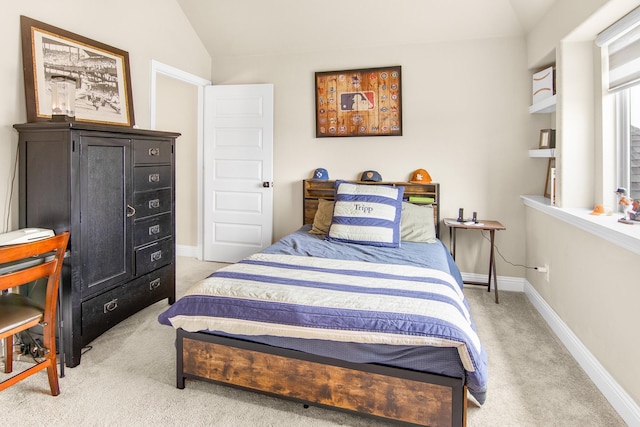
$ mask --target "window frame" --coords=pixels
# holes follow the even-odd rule
[[[630,130],[630,87],[616,93],[616,115],[615,119],[616,123],[616,186],[631,189],[630,172],[630,145],[631,141]]]

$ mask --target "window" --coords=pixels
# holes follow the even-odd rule
[[[618,126],[617,151],[618,155],[617,174],[617,185],[626,188],[628,192],[628,196],[634,199],[640,199],[640,84],[617,93],[617,122]]]
[[[610,93],[615,93],[616,99],[617,149],[617,173],[616,186],[627,188],[627,196],[636,199],[640,199],[640,8],[636,8],[598,35],[595,43],[606,50],[607,62],[608,88]]]

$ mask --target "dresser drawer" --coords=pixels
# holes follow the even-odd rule
[[[138,166],[134,168],[134,191],[143,191],[154,190],[164,188],[170,188],[172,183],[172,173],[171,166]]]
[[[136,211],[136,218],[142,218],[171,211],[172,205],[172,193],[170,188],[160,190],[143,192],[138,192],[134,194],[134,207]]]
[[[173,261],[174,247],[173,239],[168,239],[160,240],[152,244],[135,249],[135,257],[136,275],[145,274],[169,263]]]
[[[172,235],[173,228],[172,217],[170,213],[150,217],[146,219],[136,221],[134,225],[134,246],[140,246]]]
[[[167,298],[173,301],[175,297],[174,292],[174,271],[173,266],[169,265],[97,296],[82,303],[81,307],[82,313],[82,334],[84,342],[89,342],[116,324],[145,307],[160,300]]]
[[[171,141],[167,140],[134,140],[133,147],[133,152],[134,164],[147,164],[170,163],[173,155],[173,145]]]

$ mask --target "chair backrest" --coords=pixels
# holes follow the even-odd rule
[[[34,242],[0,247],[0,264],[24,260],[34,257],[45,257],[44,262],[9,273],[0,276],[0,290],[16,287],[43,278],[48,277],[46,293],[45,310],[45,322],[55,322],[56,301],[62,264],[69,238],[69,232],[63,232],[56,236]]]

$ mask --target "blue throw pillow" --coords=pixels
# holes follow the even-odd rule
[[[327,233],[327,240],[386,247],[400,247],[400,226],[404,188],[384,185],[369,185],[357,184],[338,180],[336,184],[335,199],[332,222]]]

